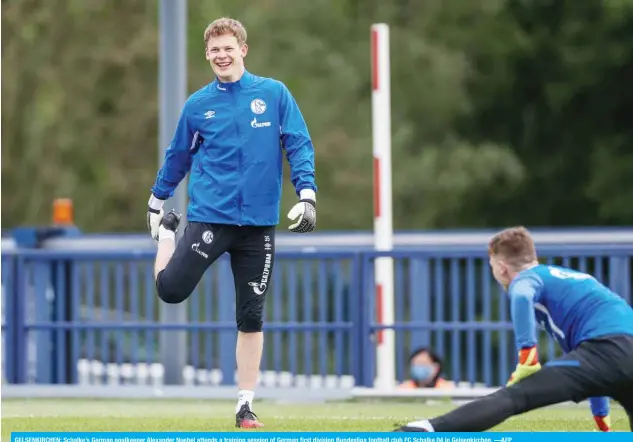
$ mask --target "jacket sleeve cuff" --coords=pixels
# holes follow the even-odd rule
[[[302,200],[307,199],[316,202],[316,194],[314,190],[310,189],[302,189],[299,194],[300,199]]]

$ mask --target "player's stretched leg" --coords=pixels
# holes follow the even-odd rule
[[[263,426],[253,411],[254,390],[257,383],[259,373],[264,341],[263,330],[263,312],[266,294],[270,285],[274,261],[274,227],[242,227],[240,230],[241,236],[230,250],[232,270],[234,275],[236,294],[236,319],[238,331],[236,354],[238,377],[238,401],[236,407],[236,426],[243,428],[257,428]]]
[[[175,233],[180,220],[173,211],[163,217],[159,231],[159,240],[155,268],[156,285],[159,298],[167,303],[174,304],[184,302],[191,294],[207,269],[213,262],[227,250],[230,239],[220,234],[221,228],[210,224],[192,222],[188,224],[181,239],[175,245]]]
[[[586,398],[590,396],[585,386],[574,385],[574,380],[569,374],[569,367],[546,367],[538,372],[514,385],[499,390],[489,395],[466,404],[446,414],[433,419],[413,422],[396,431],[472,432],[483,431],[491,428],[516,415],[545,406],[572,400],[582,396]]]
[[[630,373],[623,373],[622,367],[633,366],[633,354],[618,350],[613,350],[613,339],[586,341],[579,348],[552,362],[536,373],[507,388],[503,388],[494,393],[464,405],[446,414],[433,419],[413,422],[395,431],[475,432],[487,430],[503,422],[513,416],[550,405],[570,401],[579,402],[593,396],[615,396],[621,385],[633,378]],[[624,339],[616,336],[616,340]]]

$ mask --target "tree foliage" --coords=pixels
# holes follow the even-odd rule
[[[371,110],[369,26],[378,21],[391,25],[394,228],[477,227],[515,223],[534,225],[620,225],[633,223],[633,88],[633,3],[625,0],[472,0],[417,1],[339,0],[234,0],[217,2],[189,2],[188,56],[189,93],[212,80],[212,74],[203,54],[202,34],[209,21],[221,16],[233,16],[245,23],[249,36],[248,69],[257,74],[284,80],[295,96],[307,121],[316,146],[319,193],[319,225],[321,229],[364,229],[372,227]],[[135,231],[144,229],[144,211],[158,162],[158,3],[154,1],[69,0],[61,1],[2,1],[2,171],[3,227],[48,223],[52,198],[66,196],[75,200],[77,223],[84,231]],[[285,181],[283,208],[289,208],[295,197],[291,184]]]

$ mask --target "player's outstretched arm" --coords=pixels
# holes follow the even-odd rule
[[[611,420],[609,414],[610,409],[609,398],[607,397],[593,397],[589,399],[591,409],[597,429],[602,432],[611,432]]]
[[[518,363],[507,384],[509,386],[514,384],[540,370],[541,366],[538,355],[536,328],[536,322],[534,312],[534,301],[539,289],[539,282],[531,278],[525,278],[515,282],[510,286],[509,293],[511,300],[511,313],[515,337],[515,341],[518,353]]]
[[[191,156],[198,141],[198,132],[194,131],[189,121],[190,105],[188,101],[183,108],[172,140],[165,153],[164,164],[158,172],[148,203],[147,220],[147,226],[153,239],[158,240],[158,234],[160,222],[163,216],[163,206],[165,201],[172,196],[175,190],[190,169],[191,165]]]
[[[281,139],[291,171],[291,181],[300,200],[288,213],[288,219],[295,221],[289,228],[292,232],[303,233],[312,232],[316,226],[316,193],[314,155],[314,148],[305,121],[295,100],[285,85],[281,84],[280,114],[281,128]]]

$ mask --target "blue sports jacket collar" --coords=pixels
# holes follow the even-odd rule
[[[225,90],[229,88],[236,88],[234,87],[242,88],[246,87],[252,84],[254,80],[255,76],[249,72],[250,71],[245,70],[241,78],[234,82],[220,82],[217,78],[211,83],[212,87],[221,90]]]

